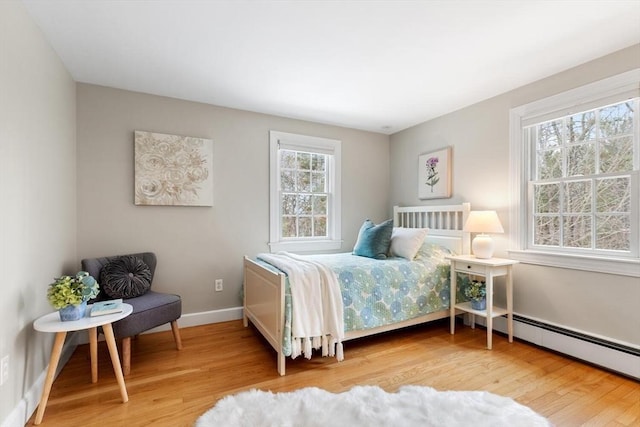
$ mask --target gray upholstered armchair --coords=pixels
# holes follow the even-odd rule
[[[181,297],[177,295],[155,292],[150,289],[157,262],[156,254],[149,252],[135,254],[86,259],[81,260],[82,270],[86,271],[100,283],[101,291],[96,300],[105,300],[119,298],[133,307],[132,314],[113,324],[113,331],[116,339],[122,339],[122,347],[123,371],[124,375],[129,375],[131,367],[131,338],[147,330],[170,322],[177,349],[181,350],[182,344],[177,319],[181,317]]]

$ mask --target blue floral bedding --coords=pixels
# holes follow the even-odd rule
[[[412,262],[402,258],[390,258],[386,260],[379,260],[352,255],[351,253],[312,255],[306,257],[323,263],[331,268],[337,275],[340,285],[343,299],[345,331],[364,330],[392,324],[449,308],[450,292],[449,288],[450,278],[449,261],[443,258],[451,252],[441,246],[425,244]],[[285,327],[283,333],[284,352],[288,357],[291,353],[291,297],[287,278],[285,301]],[[465,286],[468,278],[460,276],[458,282],[458,286]],[[462,291],[457,295],[465,295]]]

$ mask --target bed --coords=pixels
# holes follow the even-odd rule
[[[424,268],[431,269],[430,277],[424,279],[432,285],[428,296],[413,298],[415,308],[410,316],[401,314],[391,306],[388,312],[379,305],[371,308],[380,314],[374,322],[363,319],[352,319],[353,305],[348,294],[344,293],[345,303],[344,308],[345,328],[343,341],[363,337],[449,317],[449,307],[448,268],[443,271],[442,260],[448,253],[465,254],[470,253],[470,235],[462,229],[471,208],[468,202],[457,205],[404,207],[395,206],[393,210],[394,227],[411,228],[429,228],[428,233],[421,250],[431,251],[430,256],[422,258]],[[244,256],[243,322],[245,327],[251,322],[277,352],[277,370],[280,375],[285,375],[286,357],[291,356],[290,327],[291,317],[289,288],[287,275],[263,260]],[[350,257],[370,266],[358,265],[359,270],[377,266],[388,272],[402,272],[406,275],[426,278],[418,261],[409,261],[392,258],[385,260],[372,260],[348,254],[329,254],[308,256],[328,264],[340,277],[340,281],[350,274]],[[408,295],[419,291],[408,288],[402,290]],[[428,257],[431,261],[423,262]]]

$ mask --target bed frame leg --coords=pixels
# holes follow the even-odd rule
[[[283,353],[279,352],[278,354],[277,361],[277,367],[278,373],[282,376],[286,375],[285,374],[285,357]]]

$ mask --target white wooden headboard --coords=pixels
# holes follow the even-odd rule
[[[452,250],[458,254],[470,254],[470,233],[462,230],[468,217],[470,210],[470,203],[463,203],[458,205],[426,206],[414,206],[406,207],[394,206],[394,226],[409,228],[429,228],[426,241],[440,244]]]

